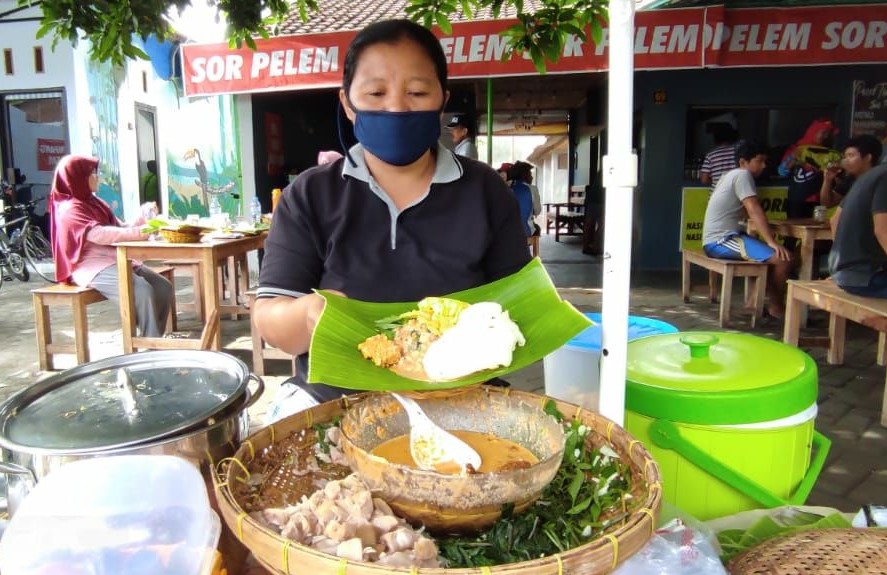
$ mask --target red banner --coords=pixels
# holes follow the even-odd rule
[[[726,9],[721,7],[644,11],[637,14],[635,20],[635,65],[638,70],[715,67],[778,66],[873,63],[887,62],[887,5],[746,9]],[[289,36],[258,40],[256,52],[246,48],[231,51],[225,43],[184,45],[182,51],[185,91],[190,96],[213,94],[275,91],[340,86],[344,53],[357,32],[338,32],[326,34]],[[514,22],[500,20],[454,23],[452,35],[445,36],[435,29],[447,58],[450,78],[463,78],[532,75],[537,73],[530,59],[520,56],[501,62],[506,40],[500,33]],[[607,70],[608,31],[605,27],[602,42],[598,45],[572,38],[566,44],[558,62],[547,64],[548,73],[570,73]]]
[[[54,171],[59,160],[67,154],[65,140],[37,138],[37,171],[50,172]]]

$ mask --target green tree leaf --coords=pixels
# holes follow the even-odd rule
[[[452,18],[459,10],[464,18],[471,18],[480,12],[489,9],[494,18],[499,18],[506,7],[513,8],[520,22],[502,34],[508,39],[504,59],[511,58],[514,52],[528,53],[538,71],[545,72],[546,62],[556,62],[561,55],[567,34],[573,34],[585,41],[587,28],[594,43],[601,43],[603,26],[607,19],[608,0],[542,0],[536,11],[525,11],[524,0],[408,0],[405,10],[407,17],[428,27],[436,24],[444,34],[452,34]],[[90,41],[92,59],[109,61],[116,65],[123,65],[128,58],[145,58],[144,52],[133,43],[136,38],[145,39],[152,35],[167,40],[172,33],[165,15],[173,8],[182,10],[194,0],[96,0],[89,2],[66,0],[18,0],[18,6],[39,6],[43,14],[36,34],[39,39],[51,34],[54,46],[62,39],[76,44],[81,35]],[[304,22],[309,21],[320,7],[317,0],[199,0],[218,10],[227,20],[229,45],[233,47],[247,46],[256,49],[255,38],[266,38],[275,34],[292,11]]]

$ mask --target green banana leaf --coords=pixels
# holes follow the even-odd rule
[[[506,367],[478,372],[459,379],[442,382],[429,382],[405,378],[387,369],[377,367],[360,354],[357,345],[376,333],[375,320],[415,309],[418,302],[390,303],[373,303],[354,300],[321,290],[317,292],[326,300],[325,308],[316,326],[311,340],[307,381],[311,383],[323,383],[348,389],[377,391],[436,390],[460,387],[481,382],[513,372],[534,363],[555,350],[593,323],[559,295],[538,257],[516,273],[486,285],[446,295],[452,298],[471,303],[490,301],[500,303],[518,325],[526,339],[526,345],[515,349],[512,364]]]

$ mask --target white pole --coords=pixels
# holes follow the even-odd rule
[[[608,153],[603,160],[603,183],[606,189],[605,200],[605,216],[602,315],[602,348],[600,382],[600,413],[621,425],[624,420],[625,386],[630,284],[633,196],[637,180],[638,163],[632,147],[633,111],[633,80],[634,64],[633,41],[634,0],[611,0],[609,4],[609,75],[608,98]]]

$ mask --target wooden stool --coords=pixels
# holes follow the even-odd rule
[[[752,279],[754,283],[752,302],[754,310],[751,320],[751,327],[755,327],[758,319],[762,317],[767,279],[768,267],[766,263],[711,258],[699,251],[684,250],[682,254],[682,295],[685,303],[689,303],[691,284],[690,265],[694,264],[709,270],[709,297],[712,304],[717,302],[714,274],[720,274],[722,278],[720,301],[719,320],[720,327],[724,328],[729,325],[733,278],[738,277]]]
[[[528,237],[528,245],[530,248],[531,254],[534,258],[539,256],[539,252],[540,236],[534,235]]]
[[[63,283],[31,290],[34,308],[40,370],[54,370],[54,354],[75,354],[78,365],[89,361],[87,306],[107,299],[94,288],[64,284]],[[50,307],[71,306],[74,325],[74,345],[52,343]]]
[[[177,304],[178,308],[184,311],[193,311],[199,322],[205,323],[205,312],[203,302],[202,282],[201,278],[199,262],[197,260],[181,259],[174,260],[164,260],[161,264],[174,268],[175,274],[179,275],[190,276],[192,279],[192,286],[193,296],[192,301]]]
[[[253,311],[256,299],[256,291],[247,291],[246,294],[248,300],[250,311],[250,328],[252,344],[253,364],[253,372],[257,375],[262,376],[265,374],[264,369],[264,363],[265,359],[287,359],[292,361],[292,374],[295,375],[296,371],[295,357],[283,351],[273,347],[267,346],[266,342],[262,339],[257,330],[254,323],[254,316]]]

